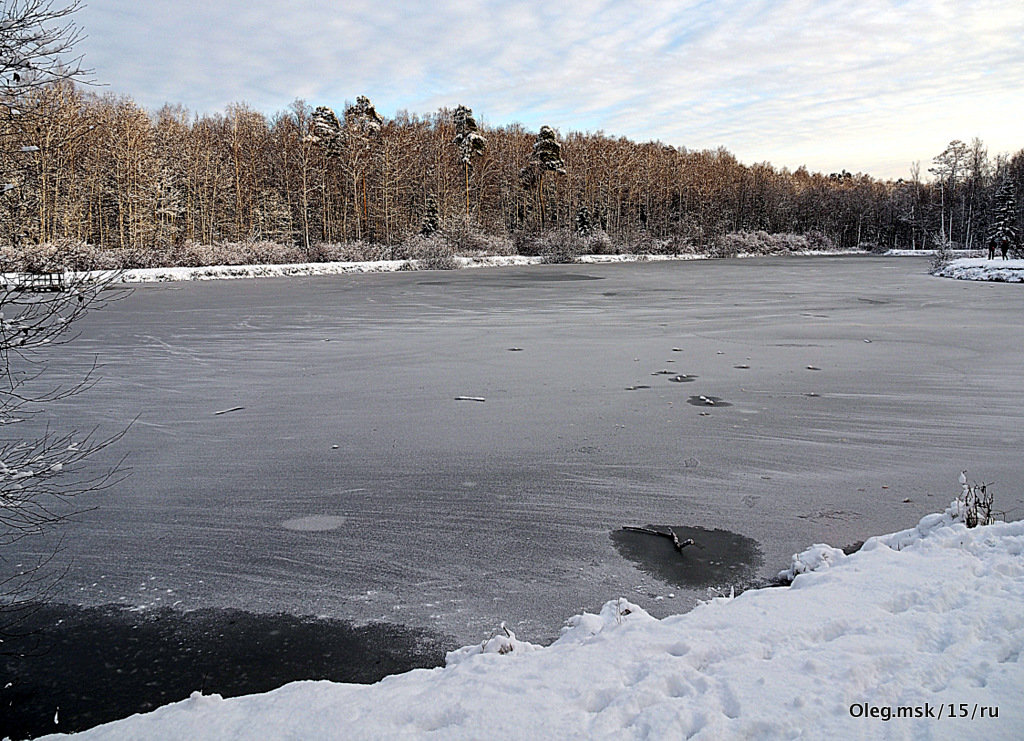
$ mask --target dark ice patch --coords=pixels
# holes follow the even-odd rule
[[[670,538],[619,529],[611,532],[611,538],[620,555],[632,562],[641,570],[669,584],[680,587],[741,586],[750,584],[763,560],[758,543],[751,538],[725,530],[683,526],[648,526],[652,529],[674,532],[680,541],[693,540],[694,544],[677,551]]]
[[[204,609],[187,613],[165,608],[136,611],[113,605],[87,608],[69,605],[40,605],[19,628],[26,636],[5,638],[0,663],[0,737],[23,738],[56,731],[75,732],[184,699],[196,690],[228,697],[265,692],[295,680],[326,679],[338,682],[373,683],[388,675],[416,668],[442,666],[447,641],[438,635],[393,624],[377,623],[357,627],[342,620],[301,617],[288,614],[256,614],[234,609]]]
[[[585,274],[569,273],[562,273],[539,271],[535,274],[531,272],[528,276],[525,272],[515,276],[520,279],[524,279],[524,282],[556,282],[579,281],[604,280],[604,276],[594,276]]]

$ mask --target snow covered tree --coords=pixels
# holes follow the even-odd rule
[[[85,79],[89,72],[81,67],[81,57],[70,56],[83,34],[70,18],[82,6],[78,0],[56,7],[52,0],[4,0],[0,13],[0,195],[4,200],[6,237],[14,246],[26,240],[32,230],[31,223],[37,217],[35,203],[37,196],[31,186],[41,148],[40,132],[46,112],[37,105],[41,94],[50,86],[65,81]],[[49,146],[53,149],[60,147],[60,141],[50,141]]]
[[[962,140],[955,140],[950,142],[944,151],[932,159],[936,166],[928,170],[938,178],[940,189],[940,242],[945,243],[954,241],[954,229],[955,197],[958,187],[964,175],[968,165],[968,151],[967,146]],[[948,227],[945,219],[948,210]]]
[[[588,236],[593,229],[589,212],[586,206],[582,206],[577,210],[576,221],[576,232],[579,236],[584,237]]]
[[[993,212],[993,221],[989,237],[998,249],[1012,250],[1015,257],[1020,256],[1021,249],[1018,240],[1016,225],[1016,207],[1014,190],[1012,182],[1008,179],[1003,181],[996,194]]]
[[[456,132],[454,143],[458,146],[460,153],[460,160],[463,164],[465,189],[466,218],[468,222],[470,212],[470,172],[472,168],[472,157],[481,156],[486,148],[486,140],[478,131],[478,127],[470,108],[461,105],[456,108],[454,115],[454,121]]]
[[[426,204],[426,208],[420,232],[424,236],[431,236],[440,230],[440,226],[437,202],[433,195],[427,197]]]
[[[557,140],[554,130],[547,126],[542,126],[537,136],[527,165],[520,173],[520,179],[524,187],[530,189],[535,187],[540,211],[542,230],[545,225],[544,197],[543,193],[544,177],[546,172],[566,174],[565,165],[561,158],[561,146]]]
[[[330,156],[340,156],[342,133],[340,121],[335,113],[330,107],[318,106],[314,111],[311,118],[309,135],[312,141],[322,145]]]
[[[356,103],[346,108],[344,115],[344,124],[342,132],[349,157],[349,171],[353,179],[353,185],[358,188],[358,182],[361,178],[362,224],[369,225],[369,217],[367,187],[367,174],[375,147],[379,143],[382,132],[383,120],[367,97],[358,95]]]

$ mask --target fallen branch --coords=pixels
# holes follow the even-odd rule
[[[246,407],[241,406],[237,406],[227,409],[225,409],[218,411],[213,412],[214,416],[221,415],[242,410]]]
[[[694,545],[694,540],[689,538],[681,542],[678,537],[671,528],[666,532],[649,528],[629,526],[623,526],[623,530],[659,536],[671,539],[676,550],[681,553],[684,547]]]

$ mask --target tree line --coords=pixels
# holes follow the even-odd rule
[[[705,251],[724,233],[750,231],[819,235],[839,247],[930,248],[942,243],[981,249],[992,231],[1009,220],[1012,234],[1023,234],[1024,153],[990,156],[981,140],[953,142],[934,159],[926,177],[915,164],[906,179],[882,180],[846,171],[828,174],[742,163],[726,149],[693,151],[656,142],[637,142],[599,132],[530,132],[521,125],[481,126],[469,108],[443,109],[427,116],[403,112],[385,120],[364,96],[338,113],[300,101],[270,117],[241,103],[220,113],[196,115],[175,104],[149,113],[125,96],[97,95],[69,81],[57,81],[0,107],[2,138],[22,144],[0,152],[4,192],[0,202],[0,237],[12,246],[72,240],[131,253],[170,254],[178,244],[268,241],[316,255],[317,245],[355,242],[391,246],[435,229],[507,240],[554,230],[600,230],[624,250],[640,244]]]

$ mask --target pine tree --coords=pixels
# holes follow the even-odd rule
[[[319,106],[314,111],[311,117],[309,136],[311,140],[323,146],[329,156],[338,156],[340,152],[342,135],[341,126],[336,114],[331,108],[324,106]]]
[[[593,228],[588,210],[585,206],[581,206],[578,211],[576,217],[576,231],[579,236],[584,237],[590,234]]]
[[[429,237],[440,230],[439,216],[437,203],[435,197],[432,195],[427,197],[426,204],[426,208],[420,232],[421,235]]]
[[[545,172],[552,172],[560,174],[566,174],[565,165],[561,158],[561,146],[558,142],[554,130],[547,126],[542,126],[536,138],[532,152],[527,166],[520,171],[520,179],[524,187],[529,188],[536,187],[538,201],[540,205],[541,229],[545,227],[545,213],[543,199],[543,182]]]
[[[349,146],[353,178],[362,177],[362,219],[364,224],[369,224],[366,172],[374,145],[379,143],[382,133],[383,119],[376,111],[374,106],[366,96],[357,96],[356,103],[345,109],[343,136]]]
[[[996,194],[993,212],[993,222],[990,234],[990,239],[998,249],[1004,249],[1013,250],[1015,257],[1020,250],[1017,241],[1015,196],[1012,181],[1005,179]]]
[[[469,180],[473,157],[482,155],[486,146],[486,139],[478,131],[478,127],[470,108],[461,105],[456,108],[454,115],[454,120],[456,131],[454,142],[458,147],[460,152],[460,159],[464,167],[466,207],[466,218],[469,219],[470,209]]]

